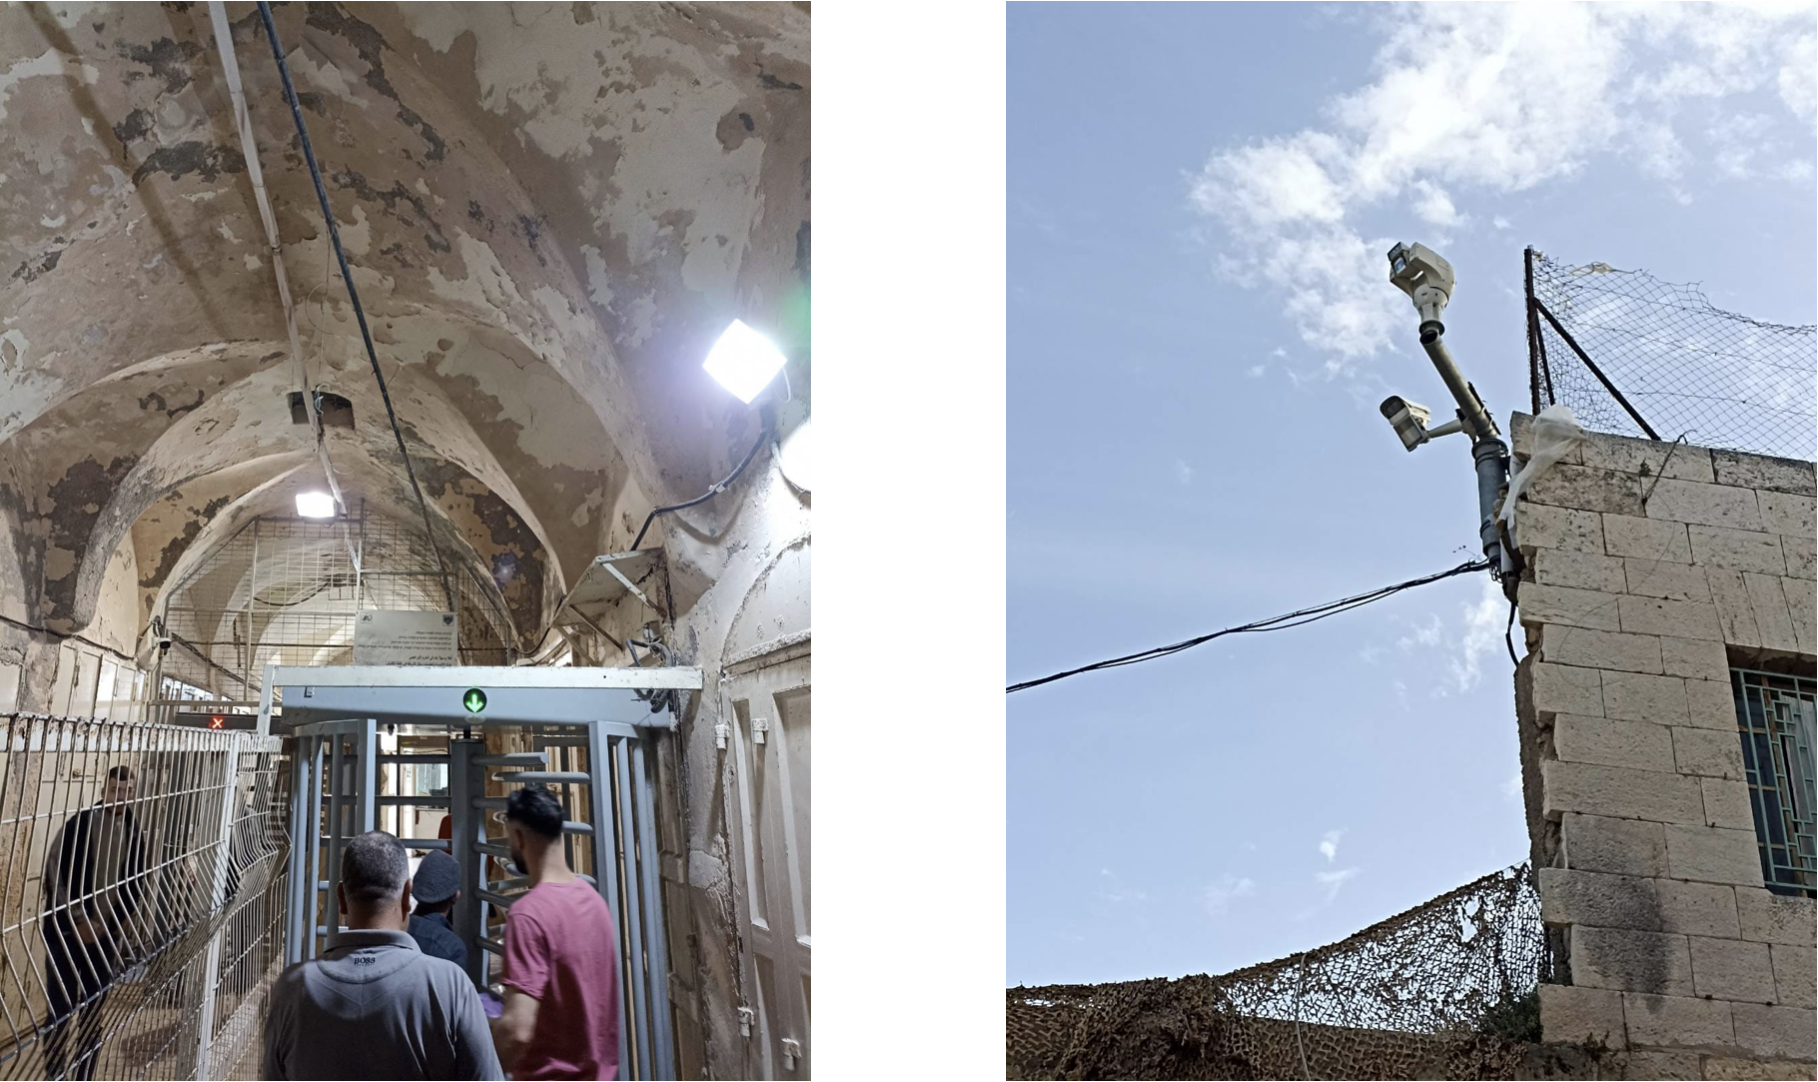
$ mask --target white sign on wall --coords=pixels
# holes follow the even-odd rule
[[[450,666],[459,664],[456,614],[444,612],[397,611],[360,611],[356,618],[354,640],[354,665],[417,665]]]

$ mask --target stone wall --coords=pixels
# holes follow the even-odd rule
[[[1626,1078],[1814,1078],[1814,902],[1765,890],[1742,757],[1730,666],[1811,675],[1818,647],[1814,604],[1814,464],[1659,442],[1592,435],[1527,491],[1517,513],[1516,542],[1526,563],[1516,599],[1529,653],[1516,672],[1524,789],[1544,919],[1560,950],[1565,984],[1541,987],[1542,1025],[1547,1041],[1599,1040],[1624,1053]],[[1512,426],[1518,468],[1532,447],[1531,418],[1517,415]]]

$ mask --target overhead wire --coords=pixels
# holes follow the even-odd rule
[[[1443,571],[1334,601],[1262,620],[1201,635],[1174,643],[1062,671],[1047,676],[1008,685],[1007,694],[1029,689],[1086,673],[1131,665],[1173,655],[1227,635],[1283,630],[1308,624],[1364,606],[1413,588],[1456,576],[1489,569],[1489,560],[1473,560]]]
[[[448,608],[455,609],[448,567],[435,537],[434,528],[401,431],[387,385],[378,361],[372,337],[343,248],[336,221],[329,201],[278,35],[268,0],[259,0],[258,8],[281,79],[305,159],[327,226],[332,245],[361,333],[364,345],[408,479],[423,519],[427,541],[435,555]]]

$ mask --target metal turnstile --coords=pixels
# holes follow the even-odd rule
[[[341,848],[353,835],[378,828],[386,807],[429,807],[448,812],[451,839],[401,838],[411,850],[448,850],[460,864],[462,888],[450,922],[466,944],[469,974],[481,988],[497,979],[504,950],[502,919],[528,882],[510,871],[502,819],[507,797],[491,789],[536,783],[551,788],[565,808],[564,843],[570,866],[601,891],[617,927],[620,980],[620,1078],[673,1079],[675,1066],[656,816],[656,741],[667,739],[675,724],[672,710],[652,710],[652,692],[699,690],[699,669],[273,667],[268,670],[260,728],[293,739],[288,963],[317,956],[341,921],[337,893]],[[446,796],[384,792],[381,770],[404,765],[447,765]],[[446,752],[386,752],[380,735],[397,732],[446,741]],[[488,753],[484,734],[503,730],[530,750]],[[272,711],[272,688],[277,688],[282,713]]]

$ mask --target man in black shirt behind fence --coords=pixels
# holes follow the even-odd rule
[[[40,929],[45,942],[47,998],[50,1010],[45,1056],[46,1074],[64,1078],[71,1030],[75,1030],[76,1049],[66,1077],[88,1081],[94,1076],[102,1025],[102,1008],[112,981],[121,969],[131,933],[126,926],[133,919],[146,887],[146,845],[131,808],[137,782],[131,768],[121,764],[107,771],[100,802],[71,816],[49,847],[44,877],[45,916]]]

